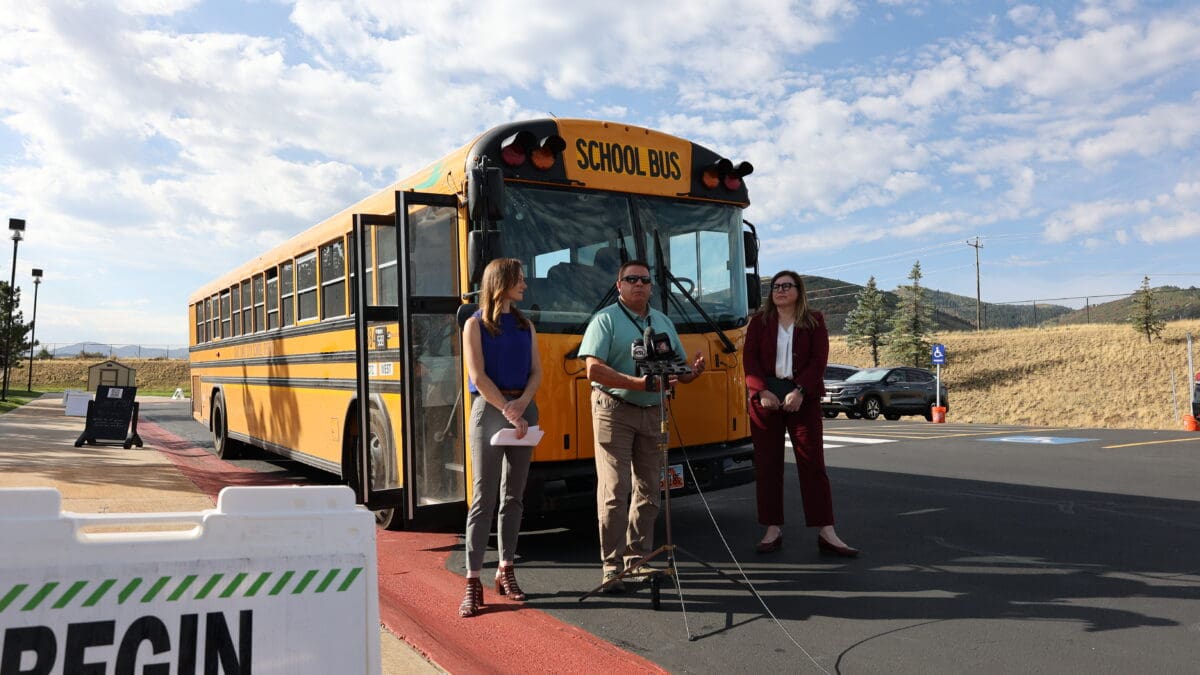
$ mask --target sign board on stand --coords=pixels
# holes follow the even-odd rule
[[[374,516],[354,503],[354,492],[345,486],[287,487],[231,487],[221,491],[216,508],[196,513],[134,514],[78,514],[61,512],[61,495],[53,488],[0,489],[0,609],[0,672],[59,674],[84,672],[254,673],[260,675],[377,674],[381,671]],[[162,530],[169,524],[186,529]]]
[[[84,430],[73,445],[80,447],[85,443],[95,445],[99,441],[120,442],[127,449],[135,445],[142,448],[143,444],[137,431],[137,421],[139,404],[135,400],[137,387],[119,387],[104,385],[98,385],[95,400],[88,403]]]

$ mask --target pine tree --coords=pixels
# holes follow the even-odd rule
[[[8,282],[0,281],[0,369],[7,367],[14,369],[18,368],[23,361],[23,357],[31,347],[27,340],[31,325],[23,322],[23,315],[19,308],[21,291],[19,287],[10,295]],[[4,339],[4,329],[7,325],[10,307],[12,311],[12,325],[7,335],[8,339]],[[7,344],[7,353],[3,348]],[[10,373],[10,389],[12,383]]]
[[[1145,335],[1149,344],[1153,337],[1160,337],[1166,323],[1158,318],[1157,313],[1154,294],[1150,286],[1149,276],[1145,276],[1140,288],[1135,294],[1133,307],[1130,321],[1136,331]]]
[[[865,346],[870,348],[873,366],[879,366],[879,349],[883,345],[888,322],[887,309],[884,302],[884,297],[877,287],[875,277],[871,276],[866,285],[856,296],[856,307],[847,315],[845,326],[847,333],[847,345],[851,347]]]
[[[922,367],[928,364],[932,342],[929,337],[933,329],[933,317],[932,308],[926,297],[927,291],[920,285],[921,275],[920,261],[916,261],[908,276],[912,284],[898,287],[896,292],[899,298],[891,323],[891,329],[885,337],[888,355],[899,365],[907,365]]]

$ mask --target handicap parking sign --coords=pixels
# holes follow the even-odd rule
[[[946,350],[944,344],[933,344],[931,356],[932,358],[932,364],[937,365],[944,365],[946,362]]]

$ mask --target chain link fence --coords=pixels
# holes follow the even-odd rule
[[[34,359],[86,359],[109,358],[142,359],[188,359],[188,349],[186,345],[173,344],[134,344],[87,342],[53,342],[39,340],[39,344],[34,349]]]

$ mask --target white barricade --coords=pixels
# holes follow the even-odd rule
[[[65,390],[64,396],[65,415],[70,416],[86,417],[88,402],[92,400],[92,393],[87,391],[73,390]]]
[[[377,675],[381,669],[374,516],[354,503],[353,491],[343,486],[289,487],[227,487],[220,494],[216,508],[196,513],[134,514],[78,514],[61,511],[61,495],[54,488],[0,488],[0,674],[141,673],[238,673],[303,675],[356,674]],[[149,531],[176,523],[187,529]]]

